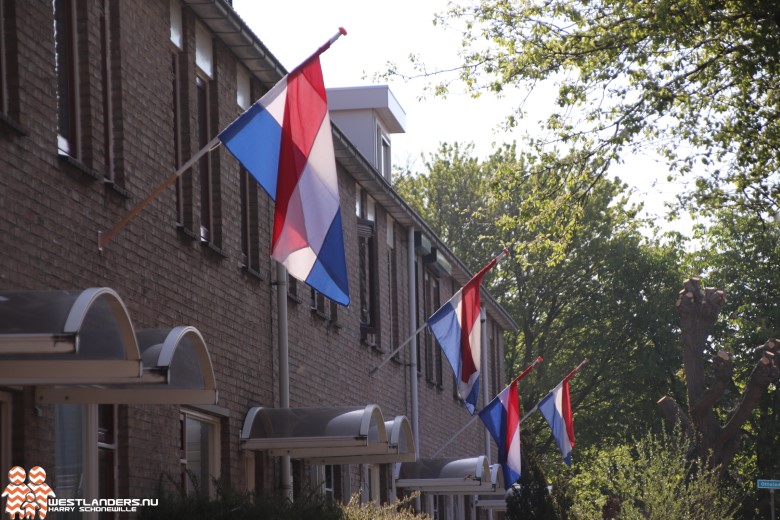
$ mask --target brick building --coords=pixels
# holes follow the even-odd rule
[[[192,475],[205,492],[213,492],[213,477],[237,489],[274,490],[290,483],[282,467],[290,456],[293,489],[314,485],[343,501],[359,491],[366,500],[391,501],[406,489],[424,489],[423,508],[444,519],[477,516],[473,496],[490,485],[489,466],[476,491],[435,486],[424,470],[440,471],[431,458],[457,459],[481,473],[488,456],[485,430],[477,420],[453,437],[471,419],[454,395],[453,373],[427,330],[393,356],[392,351],[472,275],[392,188],[389,177],[391,134],[405,128],[404,113],[386,86],[334,90],[329,93],[352,304],[343,308],[279,271],[268,255],[274,204],[227,151],[219,148],[204,156],[160,193],[99,251],[98,232],[110,229],[287,72],[224,0],[68,0],[36,1],[0,0],[0,475],[15,466],[44,468],[57,497],[150,497],[162,475],[193,493]],[[484,392],[492,397],[503,387],[503,332],[516,326],[506,312],[483,290],[486,357],[483,361]],[[362,444],[348,447],[325,426],[342,421]],[[288,360],[290,410],[282,411],[281,373]]]

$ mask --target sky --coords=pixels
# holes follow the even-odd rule
[[[376,79],[375,75],[386,71],[388,61],[397,64],[401,70],[411,71],[410,54],[418,55],[431,68],[448,69],[459,65],[460,36],[433,24],[434,15],[445,11],[448,0],[395,0],[389,3],[370,0],[290,0],[283,2],[248,0],[233,0],[234,9],[287,70],[294,68],[343,27],[348,32],[320,57],[326,87],[347,87],[387,83],[406,114],[406,133],[391,135],[392,163],[397,166],[412,165],[419,172],[424,164],[421,155],[427,156],[439,149],[439,143],[473,143],[475,155],[483,159],[492,152],[494,144],[512,143],[525,131],[533,132],[537,120],[541,118],[552,101],[551,93],[540,91],[528,105],[540,112],[532,113],[514,134],[501,131],[500,125],[519,103],[521,94],[511,92],[500,99],[488,94],[475,99],[466,94],[454,93],[443,99],[424,94],[427,80]],[[645,214],[662,223],[660,217],[665,211],[664,202],[672,201],[681,184],[667,182],[667,171],[650,156],[632,156],[610,172],[637,190],[633,200],[645,203]],[[683,219],[674,224],[664,224],[664,228],[690,233],[690,219]]]

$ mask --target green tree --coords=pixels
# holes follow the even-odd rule
[[[472,92],[490,91],[502,93],[515,86],[525,91],[555,83],[558,94],[545,125],[558,142],[590,163],[598,156],[607,165],[623,154],[652,142],[677,172],[701,171],[696,193],[701,211],[735,204],[775,213],[780,207],[780,154],[780,95],[777,86],[780,69],[780,17],[776,3],[758,0],[710,1],[693,0],[646,2],[623,0],[596,2],[585,0],[488,0],[452,5],[436,22],[463,32],[461,79]],[[582,170],[589,177],[602,175],[607,169],[587,167]],[[436,92],[445,94],[449,86],[442,81]]]
[[[717,472],[698,467],[687,457],[689,446],[685,439],[678,436],[648,433],[642,436],[635,443],[617,445],[599,449],[588,448],[583,456],[582,469],[571,481],[573,504],[568,516],[573,519],[586,519],[619,518],[623,520],[639,519],[646,520],[700,520],[719,519],[726,520],[735,517],[736,503],[733,494],[727,493],[720,486]]]
[[[508,340],[507,378],[513,377],[540,355],[546,361],[520,385],[524,408],[529,409],[586,356],[591,363],[572,383],[578,441],[584,445],[624,438],[657,425],[658,411],[654,404],[660,394],[684,395],[684,389],[676,374],[681,360],[673,328],[675,317],[671,299],[681,278],[678,243],[662,243],[644,237],[634,208],[626,208],[625,186],[618,182],[599,181],[590,189],[591,196],[568,209],[577,215],[577,226],[561,227],[563,206],[548,206],[551,197],[565,198],[577,188],[558,184],[559,175],[542,159],[518,155],[514,147],[506,146],[485,161],[464,160],[461,148],[445,146],[427,163],[429,168],[397,187],[405,197],[407,189],[413,191],[412,202],[443,236],[450,237],[450,246],[458,254],[476,249],[482,252],[468,266],[476,270],[501,247],[509,246],[513,254],[491,272],[486,286],[520,325],[520,332]],[[546,424],[537,417],[523,426],[540,438],[535,444],[552,455],[547,463],[560,464]],[[465,181],[461,176],[478,175],[480,190],[465,192],[466,205],[459,201]],[[440,200],[459,202],[433,205],[426,193],[437,193]]]
[[[712,352],[719,349],[733,353],[735,381],[728,386],[724,393],[724,403],[733,408],[756,362],[757,348],[769,338],[780,338],[780,307],[773,287],[780,285],[780,272],[776,260],[780,255],[780,223],[763,222],[754,215],[731,211],[717,213],[717,222],[697,230],[700,249],[692,255],[695,268],[713,284],[724,289],[728,298],[722,312],[723,318],[714,323]],[[741,431],[742,448],[730,473],[735,485],[745,488],[747,498],[743,506],[745,518],[766,516],[769,508],[768,493],[759,493],[755,487],[756,479],[780,474],[780,462],[775,447],[780,445],[780,396],[775,382],[773,391],[763,392],[755,409]]]

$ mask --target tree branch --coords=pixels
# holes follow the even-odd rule
[[[672,398],[668,396],[663,396],[657,403],[667,421],[674,426],[680,426],[683,433],[684,433],[692,439],[695,439],[695,435],[693,426],[689,418],[681,406]]]
[[[774,339],[768,341],[756,350],[762,354],[752,371],[741,401],[723,429],[720,438],[725,443],[729,438],[737,434],[742,426],[747,420],[770,384],[780,382],[780,370],[775,354],[780,344],[780,340]]]
[[[714,407],[715,403],[719,400],[732,381],[733,371],[733,366],[731,356],[724,351],[720,351],[714,358],[715,372],[712,387],[707,391],[703,395],[691,412],[693,416],[697,417],[702,416]]]

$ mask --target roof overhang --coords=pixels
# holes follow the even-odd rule
[[[416,451],[410,422],[406,416],[397,416],[391,421],[384,421],[384,427],[388,437],[388,449],[386,454],[372,454],[370,463],[376,464],[387,463],[412,462],[416,460]],[[367,463],[364,456],[335,456],[327,457],[319,455],[305,459],[307,463],[318,465],[333,465]]]
[[[397,464],[395,468],[396,487],[419,491],[431,494],[467,494],[471,495],[494,494],[504,494],[503,478],[500,465],[488,465],[486,457],[482,455],[476,457],[456,459],[422,459],[416,462]]]
[[[265,451],[274,456],[289,456],[296,459],[305,459],[315,463],[365,463],[394,462],[409,457],[409,450],[414,453],[411,431],[407,418],[392,420],[390,439],[380,408],[373,403],[363,407],[301,408],[276,408],[254,407],[247,413],[241,433],[241,443],[244,450]],[[393,432],[397,435],[395,445],[391,445]],[[392,429],[397,424],[397,431]]]
[[[0,385],[22,385],[35,386],[37,403],[76,403],[215,404],[217,399],[216,385],[209,354],[201,334],[193,327],[183,326],[170,329],[134,330],[126,307],[116,292],[104,287],[75,291],[42,291],[0,292]]]
[[[204,340],[198,330],[189,326],[180,326],[170,329],[152,329],[140,330],[136,332],[143,362],[143,374],[140,380],[122,383],[94,385],[36,386],[36,402],[43,404],[56,403],[133,404],[217,404],[218,396],[211,360]]]

